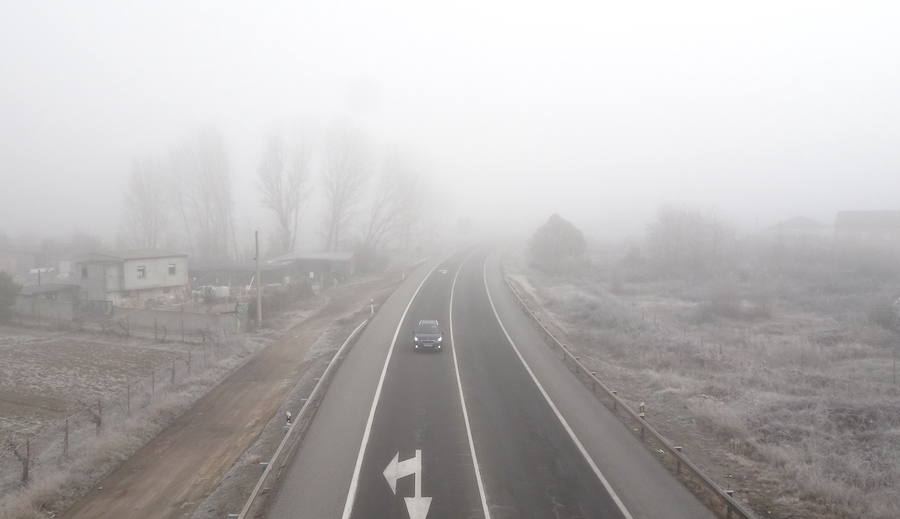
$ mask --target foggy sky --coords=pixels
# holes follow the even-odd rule
[[[556,210],[593,234],[617,236],[640,231],[660,203],[684,203],[715,211],[749,229],[801,214],[829,223],[840,209],[900,209],[900,3],[890,1],[624,2],[333,2],[232,3],[216,2],[60,2],[55,5],[4,1],[0,10],[0,229],[12,235],[23,233],[60,234],[81,228],[111,239],[118,229],[123,189],[134,157],[161,154],[200,127],[220,127],[231,147],[240,231],[268,223],[253,182],[266,131],[277,121],[304,121],[315,127],[346,119],[370,132],[378,149],[399,148],[413,155],[434,180],[438,208],[500,229],[535,224]],[[319,214],[305,214],[305,232],[320,221]]]

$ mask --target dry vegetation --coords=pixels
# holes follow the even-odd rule
[[[1,478],[0,518],[44,517],[64,509],[150,439],[255,352],[324,305],[328,298],[319,297],[302,301],[273,321],[273,328],[230,338],[215,344],[156,343],[150,340],[77,332],[15,327],[0,327],[0,438],[6,439],[0,458]],[[27,436],[32,439],[30,483],[26,486],[20,485],[21,469],[13,445],[22,453],[22,443]],[[98,432],[91,421],[97,400],[103,401],[103,428]],[[63,455],[64,421],[68,415],[70,426],[70,456]],[[126,397],[130,399],[130,407],[125,406]]]
[[[739,498],[748,501],[761,517],[894,519],[900,516],[900,394],[892,369],[898,338],[884,326],[892,315],[889,302],[900,293],[900,274],[887,264],[845,264],[819,249],[786,251],[769,243],[742,244],[743,261],[713,266],[699,275],[663,274],[636,249],[619,255],[610,250],[593,259],[595,267],[579,275],[552,275],[528,267],[523,259],[509,258],[509,270],[540,304],[606,381],[632,402],[647,401],[650,419],[725,486],[737,489]]]

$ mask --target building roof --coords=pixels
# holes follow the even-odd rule
[[[835,226],[843,228],[868,229],[900,229],[900,211],[844,211],[837,214]]]
[[[219,261],[192,261],[189,269],[193,272],[256,272],[256,266],[255,261],[246,261],[223,260]],[[265,272],[277,270],[280,266],[264,263],[260,263],[260,270]]]
[[[45,283],[40,285],[27,285],[21,288],[20,295],[27,296],[33,296],[43,294],[57,293],[61,292],[78,290],[80,287],[76,284],[52,283]]]
[[[73,260],[83,263],[116,263],[129,260],[150,259],[154,259],[176,257],[187,257],[187,254],[178,252],[155,249],[131,249],[129,250],[105,251],[86,254],[77,257]]]
[[[777,230],[800,230],[817,231],[826,228],[827,226],[815,220],[805,217],[794,217],[780,222],[773,226],[772,229]]]
[[[351,261],[354,256],[354,252],[345,252],[333,251],[331,252],[291,252],[268,260],[268,263],[273,264],[289,263],[293,261],[302,260],[343,261]]]

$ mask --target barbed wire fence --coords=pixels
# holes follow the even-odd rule
[[[240,351],[245,345],[241,334],[231,329],[207,329],[193,329],[184,335],[186,350],[172,351],[171,359],[163,365],[154,367],[149,374],[140,378],[126,381],[125,386],[112,395],[106,394],[93,399],[82,399],[75,402],[66,416],[36,427],[8,433],[0,446],[0,498],[64,467],[82,454],[93,450],[102,452],[104,439],[132,418],[137,418],[146,408],[179,391],[185,382],[206,372],[220,361]]]

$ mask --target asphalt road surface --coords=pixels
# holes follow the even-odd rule
[[[278,486],[269,509],[269,517],[314,519],[565,518],[667,518],[701,519],[713,517],[553,355],[513,301],[503,284],[496,255],[474,248],[421,268],[385,303],[342,364],[307,435]],[[419,319],[437,319],[445,333],[443,352],[414,352],[412,342],[413,327]]]

